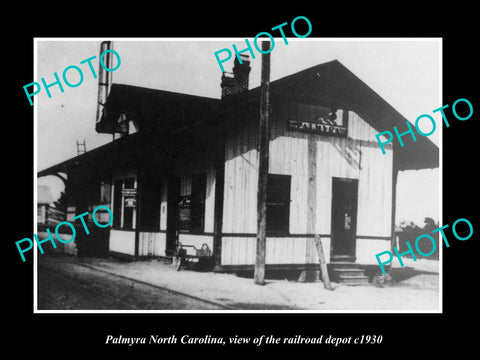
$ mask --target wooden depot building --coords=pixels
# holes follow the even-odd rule
[[[107,235],[108,253],[133,259],[172,256],[178,243],[200,247],[205,243],[213,253],[215,271],[253,271],[256,253],[258,159],[257,152],[260,100],[260,88],[248,89],[249,59],[244,57],[242,65],[235,59],[233,73],[223,73],[221,81],[221,99],[216,99],[113,83],[96,124],[96,132],[115,134],[112,142],[39,172],[39,176],[67,174],[66,191],[71,210],[78,215],[101,204],[110,206],[115,216]],[[267,202],[266,270],[318,271],[319,262],[314,243],[314,234],[320,234],[329,267],[377,265],[375,254],[390,249],[394,235],[397,171],[439,167],[439,150],[427,137],[419,137],[402,148],[396,143],[387,145],[384,156],[375,139],[376,133],[398,126],[399,130],[405,128],[406,119],[369,87],[339,62],[334,60],[270,82],[270,132]]]

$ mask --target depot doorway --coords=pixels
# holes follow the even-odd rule
[[[357,206],[358,192],[358,180],[345,178],[332,178],[332,212],[331,227],[332,231],[331,250],[331,261],[338,261],[353,262],[357,259],[355,255],[356,245]]]

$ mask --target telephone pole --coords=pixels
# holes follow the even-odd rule
[[[262,57],[261,83],[259,133],[258,156],[259,165],[258,172],[257,209],[257,227],[256,250],[256,258],[254,270],[254,283],[258,285],[264,285],[266,248],[266,225],[267,197],[268,166],[269,164],[269,142],[270,130],[269,117],[270,101],[269,97],[270,93],[270,52],[266,53],[270,48],[270,41],[262,41]]]

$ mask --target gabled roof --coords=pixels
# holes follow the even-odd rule
[[[133,161],[132,158],[136,155],[136,151],[143,142],[141,140],[140,133],[136,133],[120,138],[62,162],[42,170],[37,173],[38,177],[41,177],[54,174],[61,172],[68,173],[73,169],[81,165],[85,166],[91,171],[95,172],[96,171],[101,172],[112,166],[117,166],[122,163],[127,164]]]
[[[322,104],[334,102],[338,107],[354,111],[372,126],[377,132],[389,131],[393,132],[393,127],[397,126],[399,130],[406,128],[407,119],[402,115],[371,88],[337,60],[329,61],[271,82],[270,87],[270,95],[272,103],[276,97],[280,97],[305,101],[312,104]],[[439,166],[439,149],[429,138],[418,135],[415,143],[406,138],[404,147],[400,147],[398,141],[395,137],[393,143],[394,149],[394,166],[399,170],[405,170],[429,168],[435,168]],[[249,91],[247,95],[236,95],[239,99],[243,96],[243,103],[251,101],[255,102],[260,100],[260,86]],[[232,98],[229,102],[234,104],[236,99]],[[376,143],[376,138],[371,141]]]
[[[120,84],[113,84],[107,100],[103,115],[100,120],[96,125],[97,132],[106,133],[111,133],[123,112],[127,116],[128,121],[132,120],[141,129],[149,129],[160,128],[165,132],[187,126],[204,118],[212,116],[219,109],[220,103],[219,99],[210,98],[179,93]]]
[[[194,133],[207,133],[222,123],[222,114],[234,114],[238,111],[245,109],[247,103],[254,104],[260,100],[260,86],[244,93],[232,96],[222,104],[222,100],[121,84],[113,84],[101,120],[96,125],[96,131],[110,133],[116,125],[121,113],[126,113],[129,120],[133,120],[139,128],[151,134],[159,132],[166,138],[187,129]],[[372,89],[338,61],[334,60],[301,71],[271,82],[270,86],[271,100],[286,98],[322,104],[334,102],[338,107],[354,111],[379,132],[388,130],[393,132],[393,125],[404,130],[407,119],[403,116]],[[398,141],[394,138],[394,167],[399,170],[434,168],[439,166],[439,148],[426,137],[417,136],[417,142],[407,141],[404,147],[399,146]],[[146,142],[143,135],[136,133],[39,172],[39,176],[67,169],[80,161],[95,162],[95,158],[103,158],[102,164],[113,164],[117,158],[126,159],[123,155],[119,157],[111,154],[125,153],[127,145],[130,150],[143,148]]]

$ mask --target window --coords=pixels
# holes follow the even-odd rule
[[[205,207],[206,189],[206,173],[189,176],[183,176],[181,183],[180,196],[177,208],[177,229],[186,231],[197,232],[204,232]]]
[[[133,229],[133,224],[134,212],[136,204],[136,195],[134,190],[135,188],[135,178],[128,178],[124,180],[123,199],[123,229]]]
[[[113,210],[113,227],[119,229],[117,228],[121,228],[122,205],[122,193],[123,181],[121,180],[116,180],[114,183],[114,189]]]
[[[119,229],[133,229],[136,203],[136,198],[135,179],[133,178],[128,178],[114,181],[114,191],[113,208],[114,212],[113,227]]]
[[[205,207],[206,189],[206,174],[198,174],[192,176],[192,182],[191,205],[191,231],[198,232],[203,232],[204,230]]]
[[[267,197],[267,232],[271,234],[289,234],[289,229],[290,198],[290,193],[291,175],[278,175],[268,174]]]

